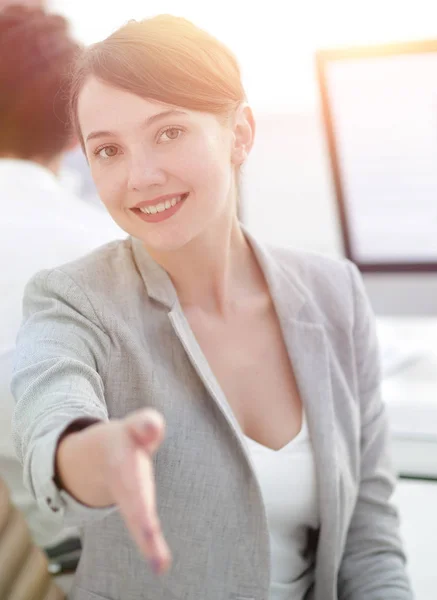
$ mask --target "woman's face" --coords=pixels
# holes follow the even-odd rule
[[[81,91],[78,103],[78,118],[92,175],[101,199],[114,220],[127,232],[155,251],[173,250],[186,244],[213,226],[227,212],[235,211],[234,168],[245,160],[251,142],[247,124],[225,127],[214,115],[185,109],[148,100],[109,85],[90,77]]]

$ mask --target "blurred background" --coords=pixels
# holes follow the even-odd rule
[[[434,557],[437,540],[437,291],[437,5],[435,0],[325,0],[274,0],[257,4],[248,0],[221,0],[215,4],[194,0],[132,0],[114,1],[48,0],[49,9],[67,16],[78,39],[87,44],[100,40],[129,19],[168,13],[184,16],[214,34],[233,50],[241,65],[244,82],[257,123],[256,145],[243,171],[241,218],[252,231],[271,243],[337,256],[347,256],[360,267],[376,315],[384,375],[383,392],[389,413],[394,459],[400,478],[395,500],[402,515],[402,530],[408,554],[410,573],[418,600],[434,600],[437,581]],[[63,184],[91,203],[100,206],[80,151],[73,151],[66,157],[62,174]]]

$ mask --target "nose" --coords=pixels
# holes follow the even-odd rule
[[[153,186],[161,186],[165,184],[167,179],[165,171],[162,168],[157,162],[156,158],[150,153],[142,152],[130,157],[128,177],[128,185],[129,191],[144,191]]]

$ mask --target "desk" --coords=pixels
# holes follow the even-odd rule
[[[395,466],[400,475],[405,476],[437,479],[437,318],[431,319],[426,317],[408,318],[385,318],[377,318],[377,327],[383,338],[387,334],[398,338],[400,344],[423,350],[423,356],[413,363],[402,368],[397,372],[382,381],[382,395],[387,407],[393,446],[392,452]]]
[[[397,338],[402,347],[410,346],[421,351],[422,356],[416,361],[401,368],[392,375],[383,379],[382,393],[387,409],[392,439],[392,454],[397,472],[405,477],[434,479],[436,481],[409,481],[405,479],[399,481],[393,500],[400,512],[402,536],[408,560],[408,568],[415,596],[419,600],[434,600],[437,586],[437,573],[435,567],[435,544],[437,533],[437,520],[435,512],[437,504],[437,318],[377,318],[377,326],[381,339],[393,343]]]
[[[435,562],[435,545],[437,538],[437,520],[436,516],[437,496],[437,483],[432,482],[400,480],[398,484],[393,500],[399,511],[401,522],[401,535],[408,561],[407,566],[416,600],[435,600],[437,585],[437,572]]]

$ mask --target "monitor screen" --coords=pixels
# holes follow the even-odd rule
[[[435,271],[437,267],[437,40],[374,47],[321,51],[317,53],[318,77],[321,94],[324,118],[346,255],[364,271]]]

